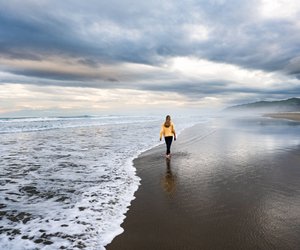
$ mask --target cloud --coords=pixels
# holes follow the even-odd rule
[[[142,1],[132,0],[116,1],[103,1],[91,0],[87,2],[70,0],[61,1],[55,0],[34,0],[22,1],[0,1],[0,89],[3,84],[22,84],[48,87],[55,86],[105,90],[114,90],[118,89],[150,92],[154,94],[162,93],[165,99],[165,93],[171,92],[174,98],[188,100],[195,102],[197,98],[208,101],[217,98],[227,100],[244,98],[271,98],[286,95],[300,95],[298,86],[300,77],[299,59],[300,49],[299,45],[300,35],[300,8],[296,1],[284,0],[274,2],[269,0],[233,0],[225,1],[221,0],[207,1],[202,0],[178,1]]]
[[[164,62],[168,57],[183,56],[194,56],[218,62],[223,62],[238,65],[245,67],[271,71],[283,69],[300,51],[298,44],[299,38],[299,23],[294,9],[288,8],[294,13],[295,19],[283,19],[282,15],[264,18],[269,6],[268,1],[239,1],[235,0],[227,1],[190,1],[184,4],[180,1],[152,1],[148,3],[126,0],[128,1],[111,1],[107,3],[100,1],[89,1],[89,4],[78,1],[43,1],[39,3],[35,1],[27,1],[23,3],[12,1],[2,4],[0,17],[2,54],[13,58],[28,57],[40,59],[48,55],[56,54],[82,58],[87,61],[100,62],[128,62],[157,65]]]

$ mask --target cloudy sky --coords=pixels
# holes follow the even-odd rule
[[[17,114],[37,114],[42,112],[52,114],[103,114],[158,111],[221,109],[229,105],[261,100],[274,100],[300,96],[300,6],[297,0],[155,0],[148,1],[132,0],[63,0],[0,0],[0,115]]]

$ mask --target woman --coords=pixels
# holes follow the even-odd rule
[[[168,116],[167,114],[166,119],[162,126],[160,133],[160,142],[162,138],[162,136],[164,136],[167,150],[166,151],[166,157],[169,158],[170,158],[170,150],[173,138],[173,134],[174,136],[174,140],[176,140],[176,135],[173,122],[171,122],[171,118],[169,114]]]

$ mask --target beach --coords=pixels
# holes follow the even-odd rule
[[[204,124],[200,124],[185,130],[172,145],[172,156],[170,161],[164,158],[165,145],[161,145],[145,152],[133,161],[141,182],[122,225],[124,232],[116,237],[105,249],[111,250],[116,249],[239,249],[297,249],[300,244],[300,132],[299,123],[281,120],[264,118],[241,118],[234,120],[220,119]]]
[[[120,225],[139,185],[140,180],[136,173],[132,160],[140,153],[159,144],[157,137],[161,122],[161,117],[148,116],[100,116],[13,118],[0,118],[0,249],[22,250],[29,249],[83,249],[87,250],[102,249],[117,235],[123,231]],[[176,122],[178,132],[197,121],[206,122],[200,117],[177,117]]]
[[[300,121],[300,112],[284,112],[280,113],[270,113],[265,115],[265,117],[276,118],[280,119],[284,119],[296,121]]]

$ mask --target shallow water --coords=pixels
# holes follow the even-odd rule
[[[10,119],[0,119],[0,217],[0,249],[101,249],[123,230],[120,225],[125,217],[124,215],[138,187],[140,179],[136,175],[131,160],[144,150],[158,144],[158,139],[161,121],[161,117],[109,116],[103,117],[44,118]],[[202,119],[193,117],[189,119],[184,118],[176,120],[176,124],[179,131]]]
[[[300,232],[300,123],[260,118],[246,119],[241,118],[236,120],[220,121],[214,124],[204,132],[208,137],[199,136],[199,142],[193,147],[182,145],[180,150],[186,148],[189,154],[186,158],[178,157],[178,162],[173,159],[171,168],[176,176],[177,186],[176,198],[180,203],[182,216],[188,216],[186,210],[197,211],[193,215],[194,226],[199,228],[205,237],[201,237],[205,246],[217,249],[254,249],[297,249],[300,244],[299,236]]]
[[[263,118],[241,118],[232,120],[223,118],[185,130],[178,141],[172,145],[172,158],[168,162],[158,154],[164,148],[158,148],[144,153],[135,162],[137,173],[141,178],[141,184],[124,224],[125,232],[117,237],[107,249],[176,249],[298,249],[300,244],[300,123]]]

